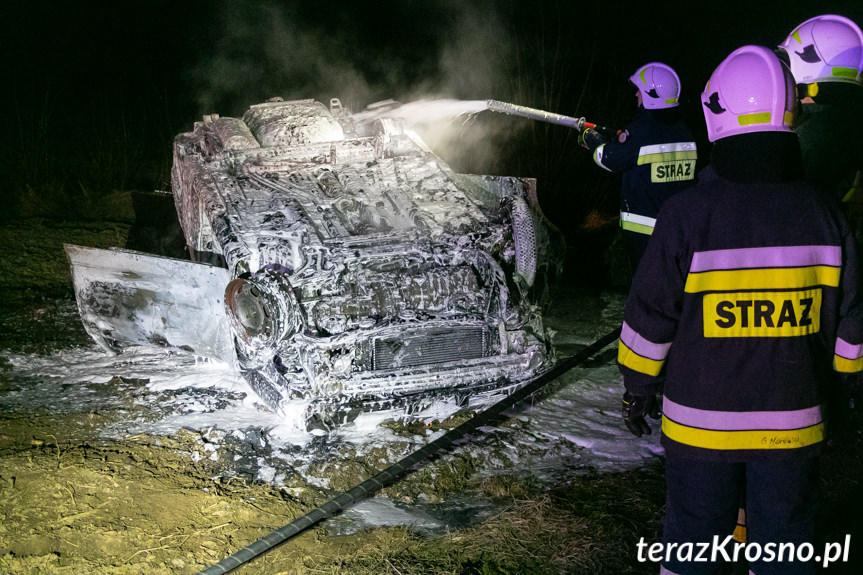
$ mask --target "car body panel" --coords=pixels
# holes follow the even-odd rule
[[[172,183],[175,206],[192,259],[223,265],[222,293],[214,286],[201,295],[224,306],[239,369],[251,386],[273,409],[295,418],[297,401],[306,402],[306,421],[328,425],[349,419],[359,411],[400,405],[406,413],[416,412],[443,395],[456,398],[465,406],[512,389],[543,369],[553,354],[538,303],[538,287],[560,263],[551,257],[556,239],[538,207],[533,179],[457,174],[400,121],[363,115],[360,121],[333,100],[328,108],[315,100],[274,101],[252,106],[241,119],[209,116],[175,139]],[[164,290],[179,290],[166,278]],[[212,347],[223,351],[224,337]]]
[[[133,345],[153,345],[184,350],[234,365],[236,356],[223,301],[225,286],[231,279],[227,269],[214,266],[115,248],[107,250],[66,244],[64,248],[71,266],[77,302],[84,327],[94,340],[107,350],[116,352]]]

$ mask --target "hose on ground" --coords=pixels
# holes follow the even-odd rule
[[[568,358],[561,360],[514,392],[450,431],[356,486],[295,520],[227,557],[218,563],[200,572],[199,575],[221,575],[238,568],[318,523],[330,518],[354,504],[369,497],[379,490],[394,482],[421,462],[436,454],[452,447],[454,443],[487,423],[506,409],[514,406],[538,391],[543,386],[586,360],[618,338],[621,328],[617,328]]]

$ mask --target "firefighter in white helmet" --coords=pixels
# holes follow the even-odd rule
[[[682,118],[678,107],[681,88],[679,77],[670,66],[658,62],[651,62],[638,68],[629,80],[636,88],[638,111],[626,128],[610,138],[593,129],[585,129],[579,136],[579,144],[593,152],[594,161],[603,169],[622,174],[620,205],[620,224],[633,273],[637,266],[654,226],[656,216],[663,202],[672,195],[691,185],[695,177],[697,152],[692,132]]]
[[[804,181],[798,140],[792,128],[797,104],[793,77],[772,49],[747,45],[730,54],[712,74],[701,97],[709,141],[713,142],[710,164],[700,171],[697,185],[665,201],[628,296],[618,350],[618,362],[626,388],[621,411],[628,429],[638,436],[651,431],[646,422],[658,381],[663,381],[662,440],[666,457],[667,502],[663,536],[666,552],[660,573],[675,575],[725,572],[724,555],[718,551],[698,562],[675,550],[696,550],[715,541],[728,550],[737,518],[741,492],[745,484],[749,546],[757,544],[764,553],[751,557],[750,573],[792,575],[816,573],[814,563],[796,556],[776,561],[776,544],[813,545],[818,493],[818,456],[825,439],[824,399],[830,387],[843,381],[838,375],[863,372],[863,317],[858,290],[859,269],[854,239],[838,207]]]
[[[863,232],[863,155],[863,73],[863,33],[858,25],[848,18],[837,15],[820,15],[807,20],[794,29],[778,47],[777,53],[789,66],[797,84],[802,105],[795,124],[795,130],[799,136],[807,180],[830,197],[846,201],[846,212],[854,217],[858,234]]]

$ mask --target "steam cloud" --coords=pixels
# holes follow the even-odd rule
[[[312,98],[327,104],[331,98],[339,98],[345,108],[357,113],[377,101],[393,99],[413,107],[403,111],[412,114],[413,126],[437,153],[452,163],[472,163],[481,166],[494,164],[495,147],[491,142],[506,124],[481,121],[464,113],[475,113],[484,108],[460,100],[486,100],[507,92],[513,51],[511,36],[486,2],[459,3],[440,0],[418,4],[393,1],[345,4],[342,8],[314,8],[309,1],[289,4],[272,0],[243,0],[214,4],[213,36],[206,49],[202,49],[188,76],[201,113],[240,116],[249,106],[278,95],[286,100]],[[449,102],[449,107],[440,107],[441,99]],[[409,38],[412,33],[422,34],[420,38]]]

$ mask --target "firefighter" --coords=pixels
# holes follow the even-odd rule
[[[710,165],[701,170],[696,186],[669,199],[658,214],[656,228],[632,283],[619,343],[618,362],[625,384],[622,412],[627,428],[637,436],[651,432],[644,416],[651,410],[658,379],[663,378],[662,441],[666,455],[667,504],[663,537],[666,551],[663,574],[720,573],[722,553],[702,564],[672,550],[728,538],[735,526],[742,485],[746,485],[748,544],[812,543],[818,491],[818,454],[826,436],[822,405],[828,383],[841,381],[835,372],[856,374],[863,370],[863,323],[858,297],[858,267],[854,239],[840,210],[803,180],[799,143],[792,127],[797,102],[793,77],[775,53],[764,46],[744,46],[727,57],[712,74],[701,97],[709,141],[713,142]],[[749,565],[755,575],[814,573],[813,565],[772,560],[764,554]]]
[[[659,62],[651,62],[640,67],[628,80],[636,87],[637,112],[625,129],[610,138],[595,129],[586,129],[580,133],[578,140],[581,145],[592,152],[594,161],[602,168],[622,175],[620,206],[620,224],[632,272],[636,267],[651,235],[660,206],[670,196],[692,184],[695,177],[697,151],[692,133],[682,118],[678,107],[681,88],[679,77],[671,67]]]
[[[836,199],[859,204],[863,201],[863,141],[860,137],[863,129],[863,35],[858,25],[848,18],[836,15],[820,15],[805,21],[792,32],[779,47],[777,52],[788,64],[797,84],[802,105],[794,127],[799,137],[807,180],[823,192]]]

